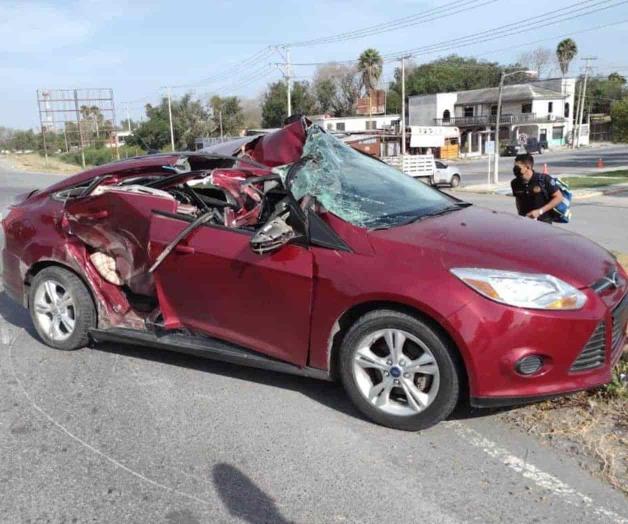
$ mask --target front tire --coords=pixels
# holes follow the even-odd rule
[[[450,182],[450,186],[451,188],[455,188],[459,187],[460,183],[461,180],[459,175],[455,174],[456,175],[453,175]]]
[[[351,327],[342,344],[340,358],[340,374],[344,388],[358,409],[367,417],[378,424],[407,431],[416,431],[428,428],[445,419],[455,409],[460,393],[460,381],[448,342],[426,323],[406,314],[389,310],[381,310],[366,314]]]
[[[73,273],[60,267],[48,267],[37,273],[31,284],[29,295],[29,309],[34,326],[38,334],[47,345],[60,350],[75,350],[86,346],[89,341],[89,329],[95,327],[97,318],[96,311],[90,292],[82,281]]]

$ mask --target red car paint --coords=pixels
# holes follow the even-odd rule
[[[200,227],[164,260],[152,277],[138,281],[138,292],[154,287],[166,328],[186,328],[217,337],[293,364],[333,371],[336,335],[353,316],[353,312],[394,305],[428,319],[454,342],[464,363],[471,397],[487,399],[536,397],[594,387],[610,380],[612,364],[609,350],[605,366],[576,374],[568,370],[601,320],[607,320],[607,349],[610,345],[610,313],[626,294],[628,276],[607,251],[575,234],[510,215],[470,207],[456,213],[382,231],[370,231],[352,225],[327,212],[320,216],[352,250],[346,251],[292,244],[266,256],[253,253],[248,245],[253,232],[216,226]],[[123,291],[102,279],[87,258],[88,248],[100,246],[116,252],[126,280],[132,283],[189,222],[173,214],[173,201],[110,194],[71,203],[64,214],[63,204],[51,198],[55,192],[102,174],[113,174],[118,179],[139,174],[168,175],[161,167],[174,165],[181,155],[164,155],[121,162],[79,174],[38,193],[13,208],[3,222],[7,241],[3,252],[5,289],[24,304],[30,272],[40,263],[59,263],[82,275],[96,297],[100,328],[112,326],[143,327],[143,315],[133,310]],[[507,306],[487,300],[450,274],[450,267],[481,267],[551,274],[586,292],[589,301],[578,311],[538,311]],[[295,161],[302,153],[303,136],[297,126],[289,126],[278,133],[252,141],[246,148],[250,157],[271,167]],[[514,371],[514,363],[525,354],[542,354],[547,362],[541,373],[526,378]],[[615,267],[622,278],[616,289],[598,295],[589,287]],[[227,189],[235,192],[241,183],[236,172],[215,170]]]

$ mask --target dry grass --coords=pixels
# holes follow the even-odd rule
[[[613,380],[610,384],[592,392],[584,392],[568,397],[553,400],[511,411],[501,415],[505,419],[530,433],[545,439],[553,445],[581,458],[582,465],[593,473],[602,477],[618,489],[628,495],[628,383],[625,378],[628,374],[628,346],[626,346],[621,360],[614,371]],[[616,254],[623,267],[628,268],[628,254]]]
[[[594,474],[603,478],[628,496],[628,399],[624,396],[607,396],[602,391],[592,392],[583,392],[575,395],[521,408],[501,415],[505,419],[530,433],[545,439],[551,444],[581,458],[582,465]],[[624,354],[624,364],[628,365],[628,355]]]
[[[38,173],[47,173],[64,175],[76,173],[82,169],[75,165],[63,162],[56,158],[49,157],[47,164],[44,157],[36,153],[29,153],[27,154],[10,154],[3,157],[11,166],[17,170]]]

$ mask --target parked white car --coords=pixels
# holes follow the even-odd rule
[[[435,167],[433,179],[433,185],[446,184],[453,188],[458,187],[461,182],[461,176],[459,168],[450,166],[440,160],[435,160]]]

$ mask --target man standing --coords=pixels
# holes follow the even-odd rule
[[[516,155],[513,170],[515,177],[511,182],[511,186],[519,215],[549,223],[553,221],[551,210],[561,203],[563,196],[553,177],[533,171],[534,159],[530,153]]]

